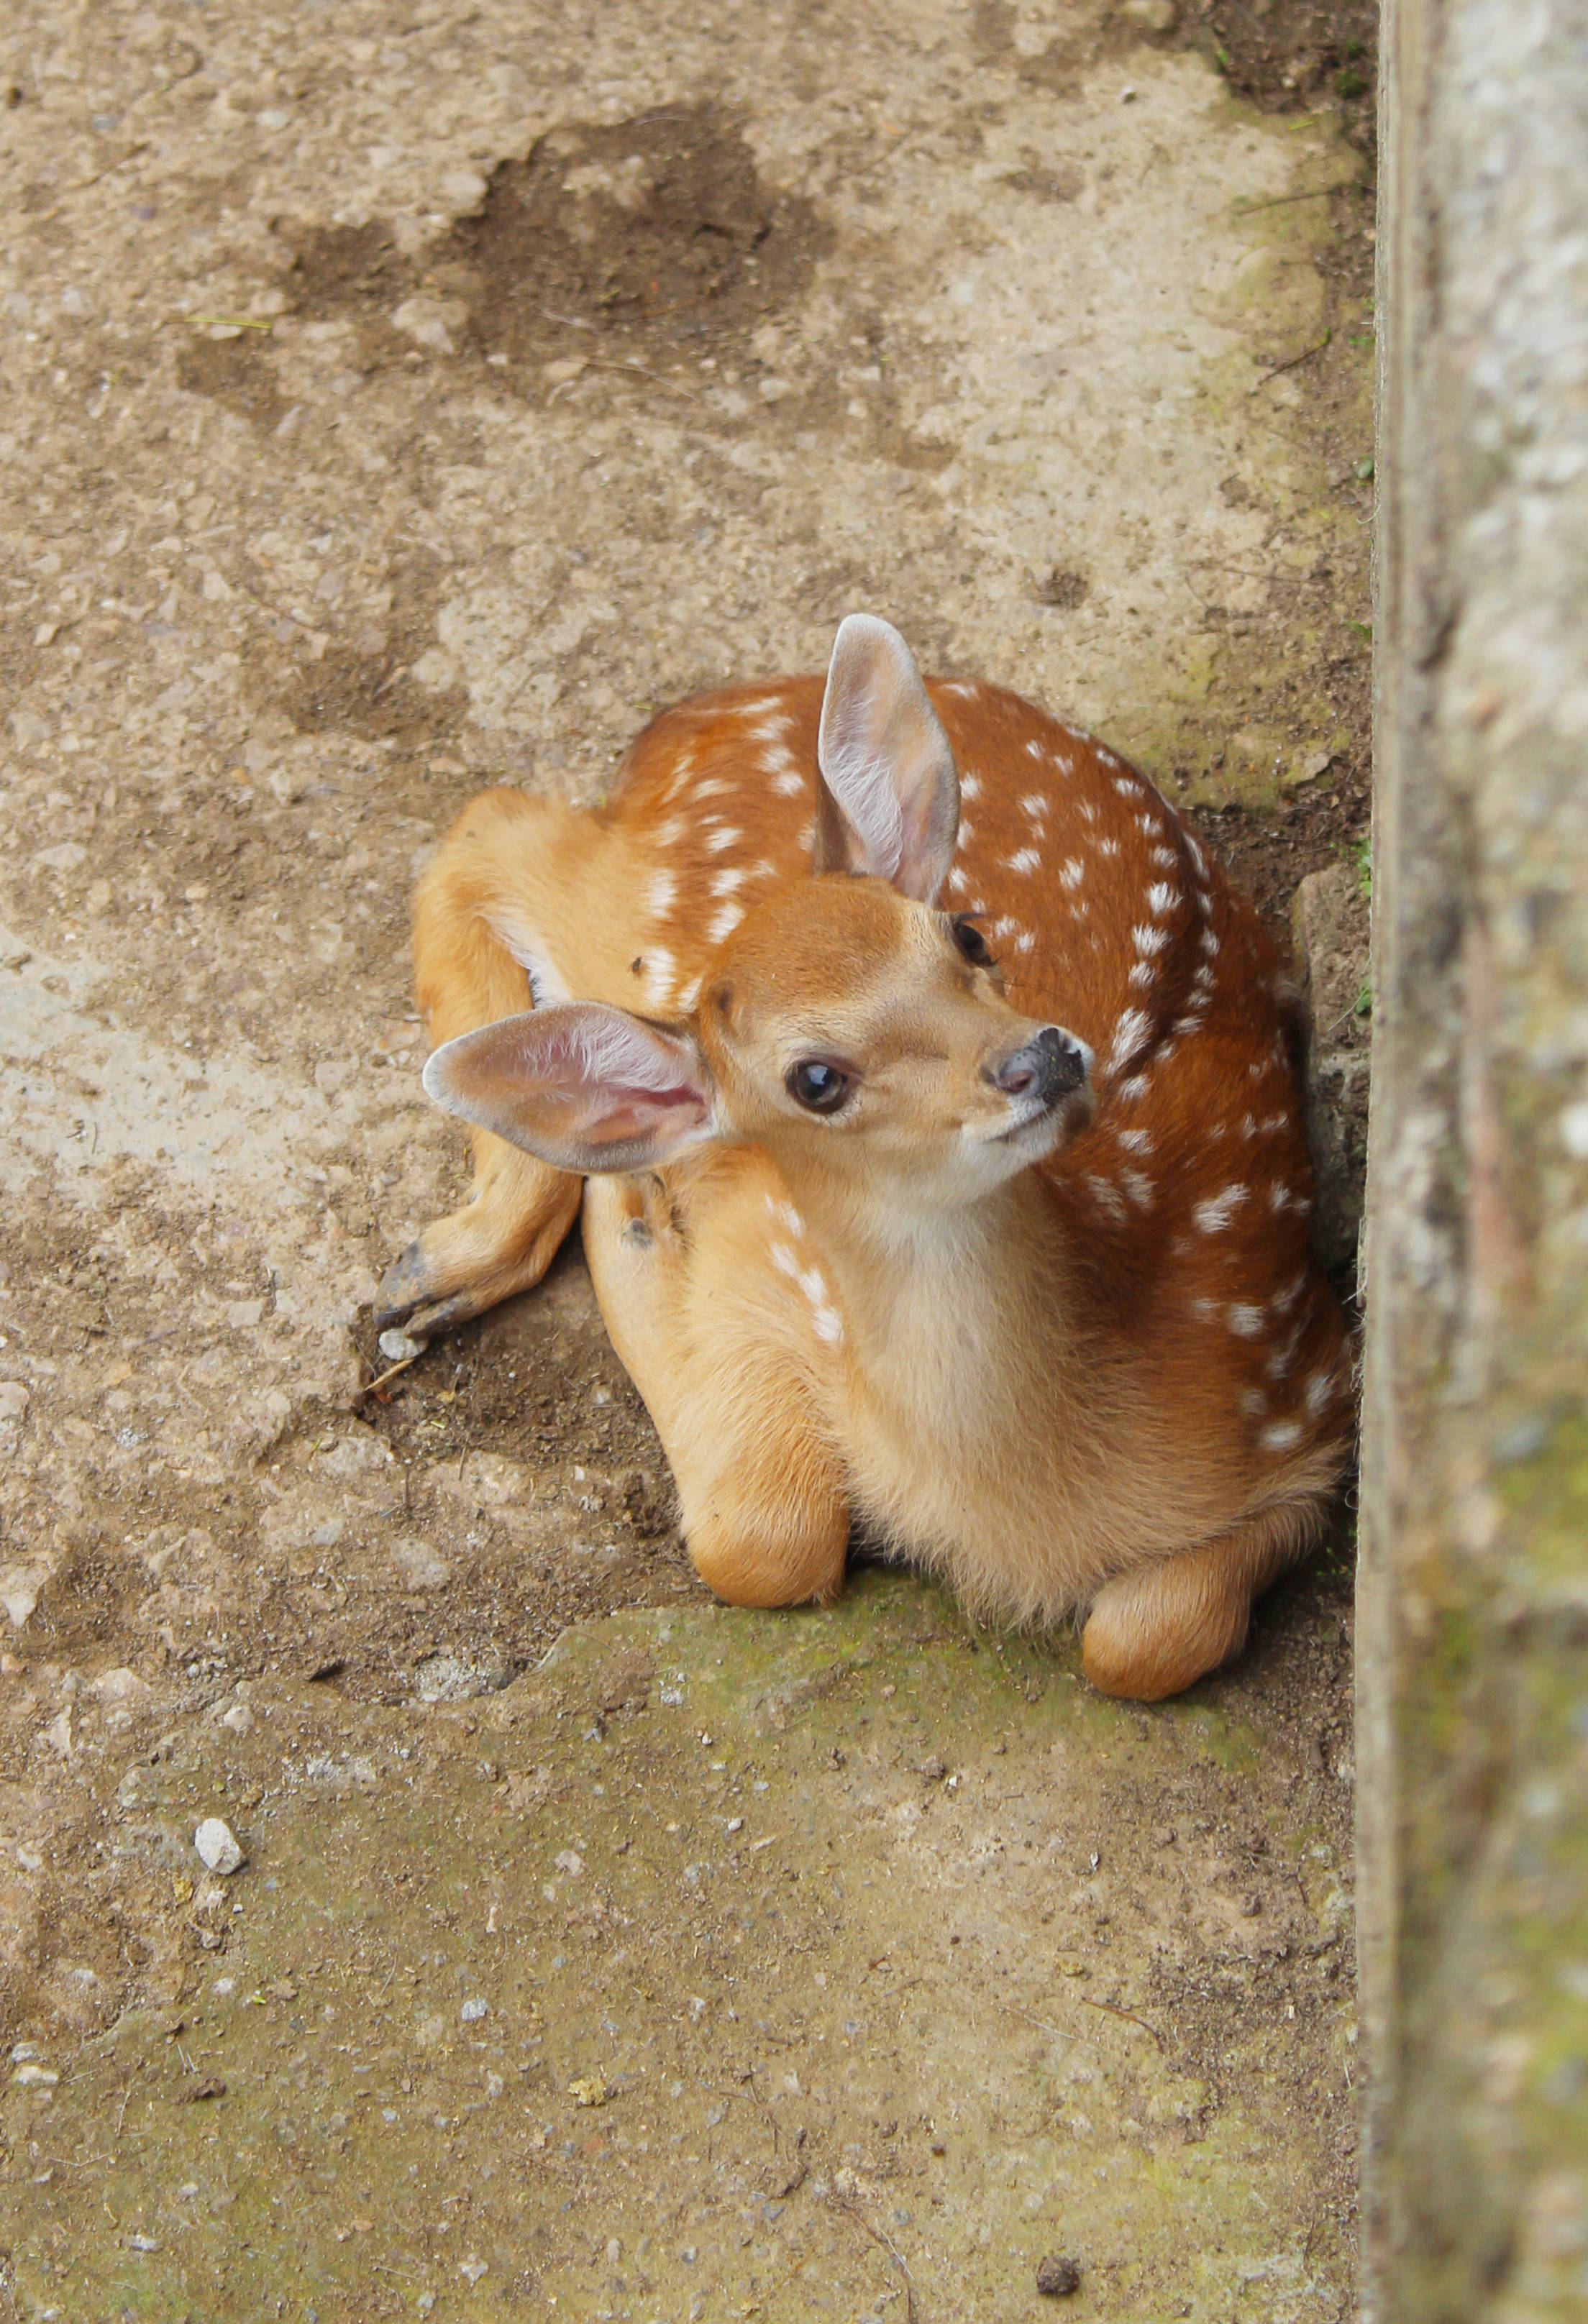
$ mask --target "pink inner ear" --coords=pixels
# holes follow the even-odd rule
[[[424,1087],[440,1106],[569,1171],[642,1169],[655,1166],[711,1131],[711,1089],[692,1044],[600,1004],[571,1004],[522,1014],[459,1037],[435,1051],[425,1069]]]

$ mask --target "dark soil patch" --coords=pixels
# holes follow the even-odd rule
[[[371,740],[434,742],[456,732],[466,713],[468,698],[466,687],[427,688],[411,676],[412,666],[435,642],[440,567],[435,557],[421,549],[395,560],[388,572],[392,603],[382,628],[357,636],[333,638],[316,658],[309,642],[292,637],[263,645],[255,669],[256,688],[286,713],[300,732],[348,731]]]
[[[508,356],[514,364],[570,350],[590,355],[600,343],[632,356],[686,348],[696,356],[739,348],[761,322],[800,299],[833,235],[811,202],[767,187],[742,131],[721,107],[707,102],[660,107],[617,125],[567,125],[540,138],[526,156],[495,170],[480,209],[428,251],[422,265],[404,261],[388,227],[320,228],[298,238],[291,281],[300,313],[317,316],[361,314],[393,348],[388,317],[405,299],[425,291],[463,302],[469,313],[462,337],[477,353]]]
[[[1378,0],[1180,0],[1177,23],[1172,36],[1177,45],[1196,46],[1214,61],[1237,94],[1268,111],[1293,111],[1310,106],[1331,94],[1341,101],[1345,134],[1359,150],[1370,155],[1375,151]]]
[[[217,401],[266,432],[273,430],[284,410],[272,366],[266,356],[267,334],[245,330],[235,338],[194,337],[183,348],[177,362],[178,383],[185,391]]]
[[[475,332],[490,346],[517,357],[564,337],[570,321],[647,348],[688,345],[695,353],[735,345],[762,320],[800,298],[832,234],[808,201],[775,193],[763,184],[744,136],[717,106],[708,104],[664,107],[616,126],[562,129],[540,141],[524,161],[497,170],[478,217],[459,222],[454,239],[457,256],[475,271],[479,287],[472,304]]]
[[[1275,809],[1251,813],[1237,804],[1185,811],[1187,819],[1226,863],[1239,885],[1252,898],[1268,926],[1289,946],[1289,905],[1301,879],[1343,859],[1354,860],[1371,819],[1370,771],[1366,763],[1323,778],[1289,797]]]

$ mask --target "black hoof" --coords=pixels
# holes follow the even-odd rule
[[[404,1322],[413,1309],[426,1300],[431,1290],[429,1266],[419,1240],[409,1245],[389,1267],[377,1290],[373,1319],[377,1330]]]

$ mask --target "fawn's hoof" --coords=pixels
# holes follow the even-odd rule
[[[413,1311],[435,1296],[433,1274],[420,1241],[417,1240],[407,1246],[385,1271],[376,1294],[373,1316],[377,1331],[399,1324],[413,1336],[420,1335],[413,1327]]]

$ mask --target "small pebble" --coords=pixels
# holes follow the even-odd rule
[[[476,2023],[485,2018],[489,2013],[489,2004],[482,1998],[472,1998],[463,2003],[460,2009],[460,2020],[465,2023]]]
[[[1045,2296],[1067,2297],[1078,2289],[1081,2278],[1080,2267],[1074,2258],[1062,2255],[1049,2255],[1041,2261],[1037,2270],[1036,2285],[1038,2292]]]
[[[205,1867],[222,1877],[235,1873],[245,1860],[242,1849],[226,1823],[219,1818],[210,1817],[200,1822],[194,1835],[194,1845]]]
[[[380,1354],[390,1362],[411,1360],[423,1352],[428,1345],[426,1340],[411,1338],[401,1329],[393,1327],[380,1333],[377,1344]]]

